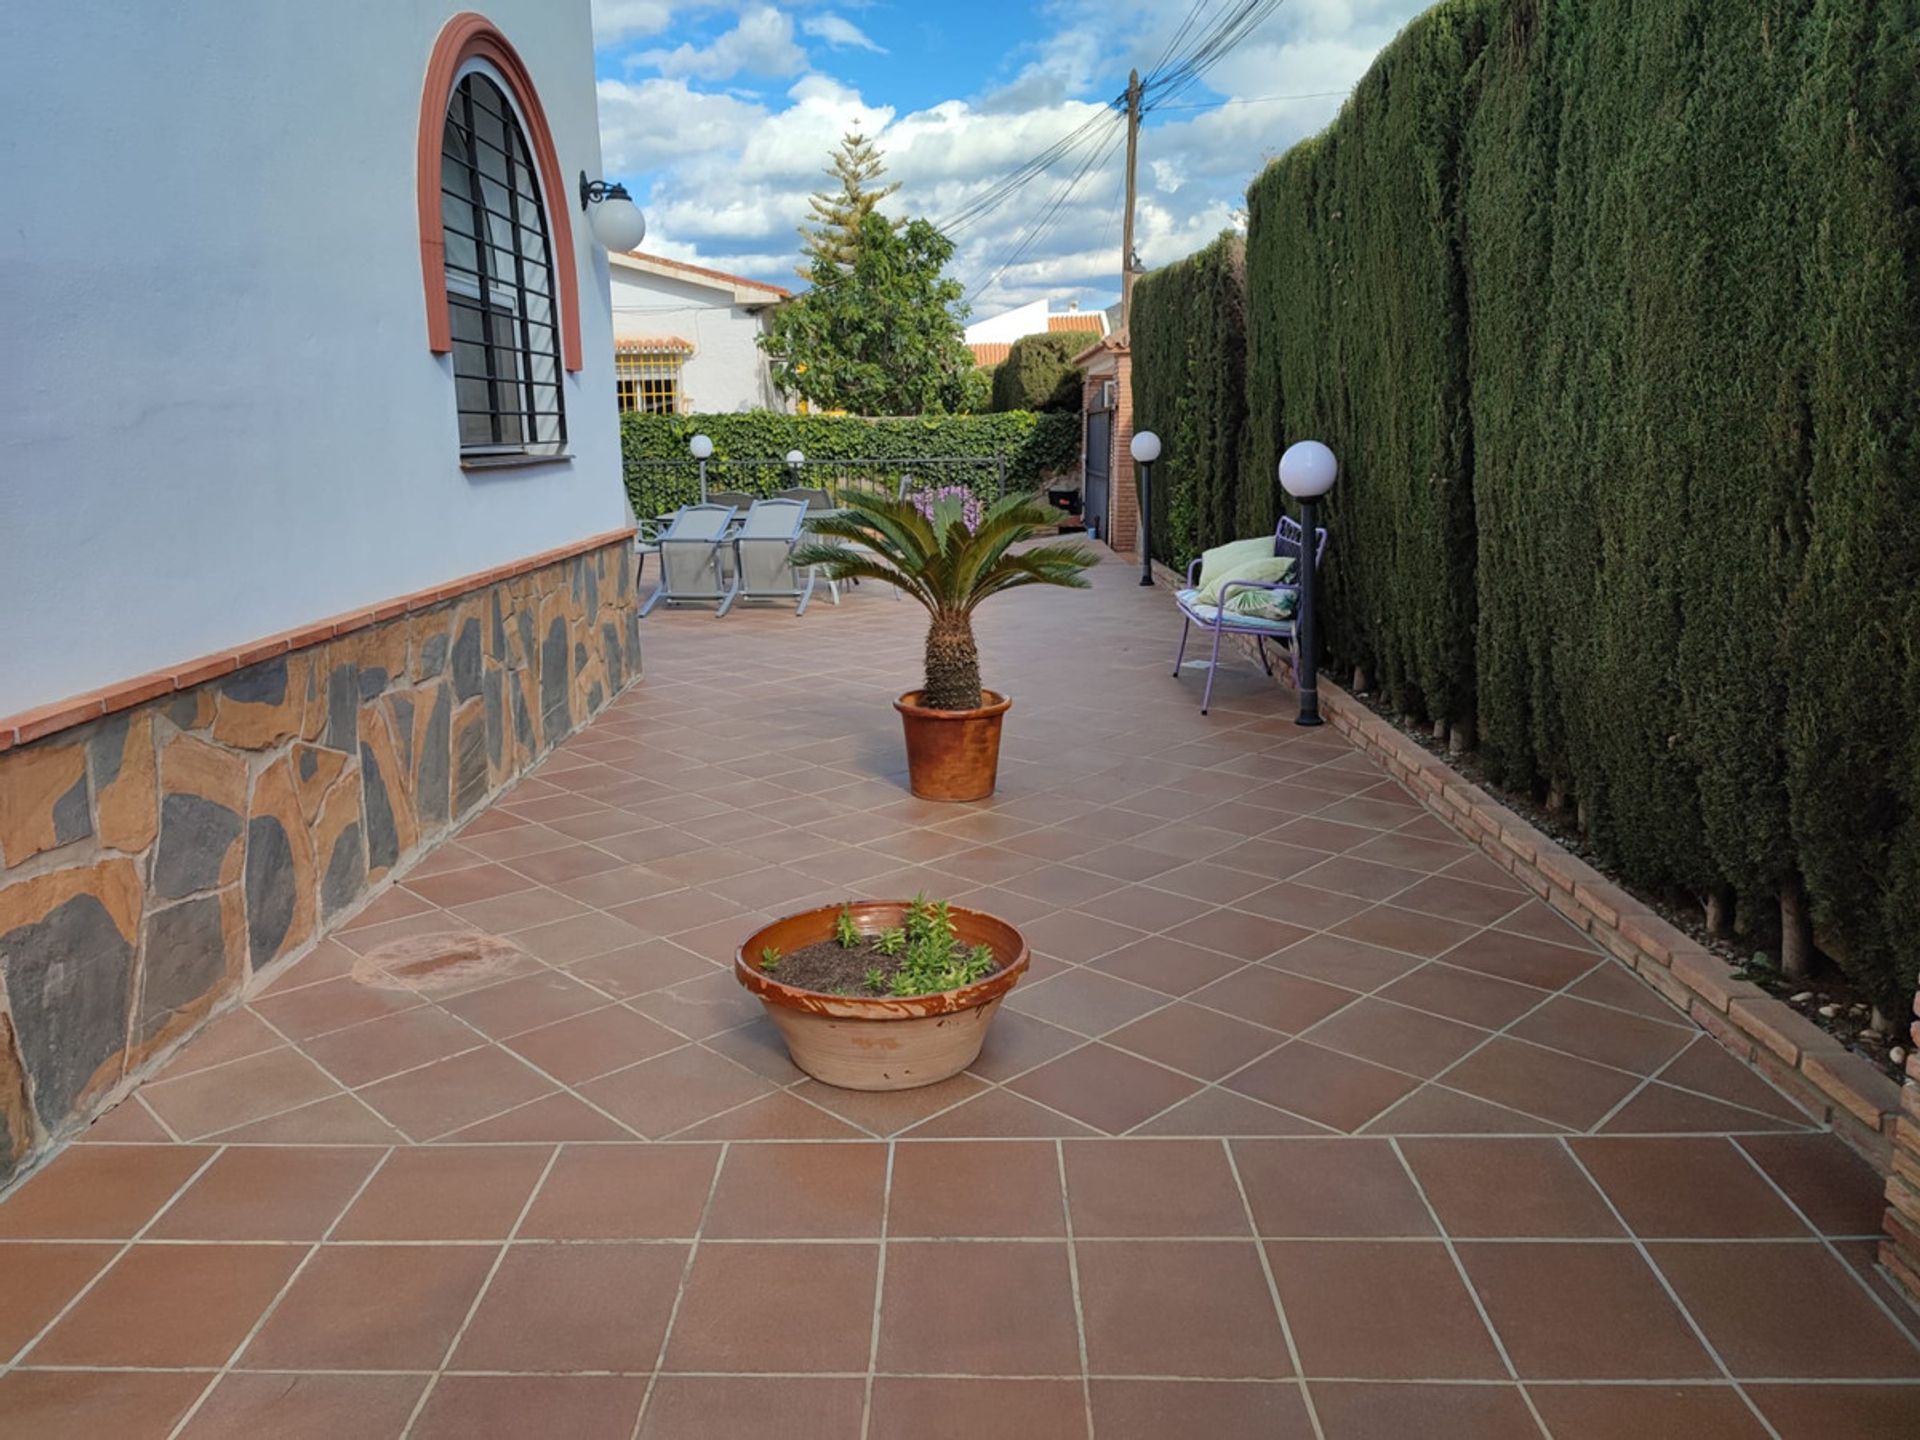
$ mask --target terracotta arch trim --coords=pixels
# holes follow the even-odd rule
[[[460,66],[476,58],[489,63],[510,88],[528,132],[526,137],[541,180],[554,259],[562,358],[566,371],[582,370],[577,264],[572,237],[569,195],[552,134],[530,75],[511,43],[488,19],[474,12],[462,12],[449,19],[436,38],[423,85],[417,142],[416,186],[429,350],[440,355],[452,351],[445,269],[445,249],[440,200],[442,143],[446,111]]]

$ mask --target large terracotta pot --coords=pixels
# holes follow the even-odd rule
[[[978,1056],[989,1024],[1003,998],[1029,966],[1029,950],[1019,930],[990,915],[954,906],[949,911],[959,938],[966,945],[988,944],[1003,968],[975,985],[930,995],[904,998],[833,995],[791,987],[766,974],[756,962],[769,945],[784,955],[832,937],[842,908],[850,908],[856,924],[867,933],[901,926],[911,901],[882,901],[829,906],[778,919],[747,937],[736,952],[735,971],[741,983],[764,1002],[797,1067],[827,1084],[855,1090],[899,1090],[931,1084],[961,1072]]]
[[[994,793],[1003,718],[1012,703],[1010,698],[989,690],[982,693],[987,703],[976,709],[957,711],[930,709],[918,704],[922,691],[907,692],[894,702],[903,720],[912,794],[922,799],[959,802],[983,799]]]

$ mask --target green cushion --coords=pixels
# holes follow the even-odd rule
[[[1279,621],[1291,621],[1295,613],[1297,594],[1292,590],[1272,591],[1234,590],[1228,596],[1228,612],[1239,616]],[[1233,578],[1257,579],[1262,577],[1238,576]],[[1291,570],[1292,560],[1285,561]],[[1290,575],[1276,578],[1288,579]]]
[[[1209,581],[1203,564],[1202,582],[1198,588],[1198,601],[1204,604],[1217,605],[1222,587],[1227,580],[1249,581],[1266,584],[1284,582],[1292,578],[1296,565],[1294,557],[1273,556],[1269,542],[1264,555],[1245,558],[1221,571]],[[1231,601],[1237,609],[1245,601],[1257,600],[1263,602],[1271,597],[1263,595],[1256,596],[1235,592]]]
[[[1229,543],[1203,551],[1197,586],[1201,591],[1208,591],[1210,586],[1217,589],[1217,582],[1232,570],[1245,563],[1274,558],[1274,540],[1270,537],[1258,537]],[[1210,593],[1206,603],[1214,603]]]

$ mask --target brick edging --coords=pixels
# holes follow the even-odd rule
[[[1430,809],[1602,947],[1626,964],[1725,1047],[1819,1117],[1884,1177],[1891,1174],[1903,1102],[1909,1115],[1901,1145],[1920,1158],[1920,1084],[1902,1087],[1787,1005],[1752,983],[1736,977],[1726,962],[1509,809],[1325,676],[1317,678],[1322,713],[1332,726],[1409,788]],[[1170,569],[1155,562],[1156,577],[1171,588],[1179,583]],[[1908,1073],[1920,1081],[1920,1058],[1909,1058]]]
[[[401,615],[422,610],[479,589],[611,545],[630,541],[635,531],[630,527],[608,532],[321,621],[274,634],[242,646],[219,651],[0,719],[0,752],[156,698],[213,679],[274,656],[303,649]]]

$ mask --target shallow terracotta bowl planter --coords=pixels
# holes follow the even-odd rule
[[[735,971],[740,983],[760,998],[785,1039],[794,1065],[822,1082],[842,1088],[875,1091],[905,1089],[937,1083],[962,1071],[978,1057],[989,1025],[1003,998],[1029,967],[1029,950],[1018,929],[993,916],[955,906],[949,912],[959,939],[966,945],[989,945],[1002,968],[984,980],[957,990],[906,998],[833,995],[789,986],[763,972],[757,960],[769,946],[786,955],[833,937],[841,910],[848,909],[864,934],[901,926],[912,902],[903,900],[833,905],[784,917],[748,935],[736,952]]]
[[[923,691],[914,690],[900,696],[894,703],[902,718],[912,793],[920,799],[955,802],[980,800],[992,795],[996,784],[1002,722],[1012,703],[1010,697],[988,690],[982,692],[985,703],[980,708],[958,711],[931,709],[918,704]]]

